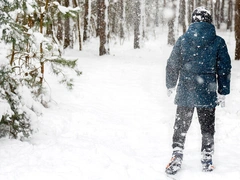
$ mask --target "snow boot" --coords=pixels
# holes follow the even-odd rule
[[[212,154],[204,153],[202,159],[201,158],[202,167],[202,171],[205,172],[210,172],[214,170],[214,167],[212,161]]]
[[[183,159],[183,155],[182,151],[173,151],[172,157],[170,162],[167,166],[165,172],[167,173],[165,174],[173,175],[177,173],[181,168],[182,161]]]

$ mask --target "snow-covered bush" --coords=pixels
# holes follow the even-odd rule
[[[26,0],[18,1],[8,1],[4,0],[0,2],[0,47],[4,46],[6,51],[0,54],[0,59],[2,56],[5,62],[0,64],[0,129],[1,131],[0,136],[4,136],[8,135],[14,138],[21,138],[28,137],[31,133],[31,120],[41,114],[39,110],[40,103],[46,107],[47,105],[44,96],[48,94],[45,84],[46,80],[44,75],[45,71],[45,66],[50,66],[53,73],[60,77],[60,83],[64,83],[70,90],[74,84],[72,78],[67,76],[65,72],[66,68],[74,71],[78,75],[82,74],[77,68],[77,60],[67,60],[61,57],[62,54],[61,49],[63,49],[57,41],[55,33],[46,33],[49,26],[50,18],[54,18],[49,15],[51,10],[46,8],[52,8],[56,11],[60,5],[56,6],[54,3],[50,4],[46,3]]]
[[[33,111],[25,105],[22,98],[23,94],[19,93],[19,89],[22,85],[20,84],[21,80],[14,72],[11,67],[7,66],[2,66],[0,69],[0,97],[3,102],[1,104],[1,108],[3,103],[3,108],[1,114],[2,114],[1,118],[0,125],[2,131],[0,136],[4,136],[8,135],[11,137],[15,138],[19,138],[28,137],[29,136],[31,132],[30,123],[30,117],[28,111]]]

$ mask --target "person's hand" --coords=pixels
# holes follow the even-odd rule
[[[218,105],[222,106],[220,107],[225,107],[225,95],[222,95],[218,94]]]
[[[174,88],[170,88],[168,89],[167,90],[167,95],[169,98],[174,91]]]

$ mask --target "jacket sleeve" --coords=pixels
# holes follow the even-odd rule
[[[221,40],[219,49],[218,53],[217,62],[217,75],[218,89],[218,93],[222,95],[226,95],[230,93],[230,87],[231,69],[231,61],[225,41],[221,38],[220,40]]]
[[[166,74],[166,86],[168,89],[173,88],[176,86],[178,79],[179,75],[179,71],[181,67],[181,36],[177,41],[172,51],[168,60],[167,59]]]

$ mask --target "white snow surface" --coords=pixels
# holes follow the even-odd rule
[[[55,78],[50,72],[46,75],[51,88],[53,102],[48,109],[42,109],[42,116],[32,122],[35,129],[34,133],[29,140],[23,142],[6,138],[0,139],[0,180],[51,180],[55,179],[60,180],[165,180],[170,179],[165,174],[165,168],[170,159],[172,151],[171,145],[176,107],[173,102],[175,94],[168,98],[165,83],[165,68],[167,59],[173,47],[167,45],[167,32],[158,32],[156,38],[150,38],[141,49],[134,50],[132,41],[126,40],[123,46],[111,42],[111,55],[98,57],[98,40],[90,40],[82,52],[75,50],[67,50],[64,56],[75,59],[79,57],[79,69],[83,72],[82,76],[75,78],[75,86],[73,90],[69,91],[57,83]],[[193,121],[187,136],[184,153],[184,159],[181,170],[176,176],[176,180],[211,180],[215,179],[222,180],[240,180],[240,174],[240,105],[240,62],[232,60],[232,67],[231,94],[226,97],[226,108],[217,107],[216,116],[215,153],[213,158],[215,169],[212,173],[201,172],[200,154],[201,140],[200,128],[196,114],[194,114]],[[233,33],[221,31],[217,33],[222,35],[228,46],[230,54],[233,60],[235,42]]]

